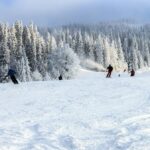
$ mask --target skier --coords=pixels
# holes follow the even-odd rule
[[[135,72],[133,68],[130,72],[131,74],[130,73],[131,78],[133,76],[135,76]]]
[[[107,74],[106,78],[110,78],[111,76],[112,70],[113,72],[113,68],[110,64],[107,68],[108,73]]]
[[[16,72],[15,70],[11,69],[9,69],[7,75],[6,74],[5,78],[10,77],[12,81],[14,84],[18,84],[18,82],[15,76]]]

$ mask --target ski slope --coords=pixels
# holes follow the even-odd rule
[[[77,78],[76,79],[59,81],[38,82],[22,83],[18,85],[13,85],[12,83],[0,84],[0,150],[149,150],[150,148],[150,72],[136,74],[136,77],[131,78],[126,74],[121,74],[120,78],[115,73],[111,79],[106,79],[104,73],[100,73],[81,70]]]

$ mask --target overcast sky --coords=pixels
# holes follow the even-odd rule
[[[150,0],[0,0],[0,20],[12,23],[16,20],[21,19],[25,23],[30,23],[28,22],[33,21],[36,23],[40,25],[50,26],[57,25],[73,23],[96,23],[102,21],[108,21],[124,19],[131,19],[139,21],[148,22],[150,22]]]

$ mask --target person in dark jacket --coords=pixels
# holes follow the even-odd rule
[[[108,72],[106,77],[109,78],[110,78],[113,70],[113,68],[110,64],[107,68],[107,70]]]
[[[133,68],[130,72],[130,76],[132,77],[135,76],[135,72]]]
[[[5,79],[6,77],[10,77],[11,79],[14,84],[18,84],[18,82],[15,76],[16,72],[15,70],[11,69],[9,69],[7,75],[6,74]]]
[[[61,74],[58,78],[59,80],[63,80],[62,76]]]

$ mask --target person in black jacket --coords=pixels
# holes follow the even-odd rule
[[[109,78],[110,78],[113,70],[113,68],[110,64],[107,68],[107,70],[108,72],[106,77]]]
[[[63,80],[62,76],[61,74],[58,78],[59,80]]]
[[[135,76],[135,72],[133,68],[130,72],[131,74],[130,75],[131,77]]]
[[[5,79],[6,77],[10,77],[11,79],[14,84],[18,84],[18,82],[15,76],[16,72],[15,70],[11,69],[9,69],[7,75],[6,74]]]

